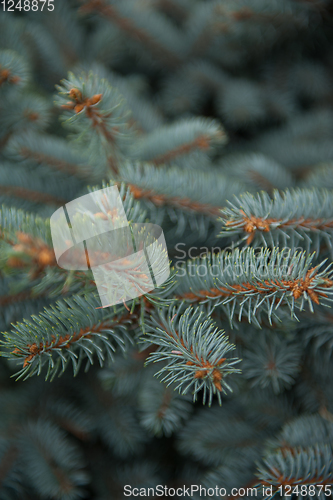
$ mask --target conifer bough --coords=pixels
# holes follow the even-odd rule
[[[246,241],[246,245],[285,246],[293,248],[299,244],[306,247],[306,251],[315,250],[319,252],[321,243],[325,243],[332,253],[333,219],[333,193],[325,189],[288,189],[282,192],[275,190],[272,199],[267,192],[262,191],[256,195],[244,193],[235,199],[234,203],[228,202],[230,207],[223,209],[221,218],[223,225],[221,236],[232,235],[240,236],[240,241]]]
[[[203,389],[203,402],[205,403],[208,392],[209,406],[212,402],[213,394],[217,394],[219,402],[221,403],[221,391],[226,392],[226,389],[232,390],[225,379],[228,374],[241,372],[233,366],[241,360],[234,358],[230,358],[226,355],[236,347],[228,341],[223,331],[219,331],[210,318],[206,319],[204,313],[198,309],[194,310],[189,306],[184,312],[181,307],[177,309],[174,307],[169,309],[168,314],[161,310],[151,316],[145,334],[141,339],[142,342],[151,342],[158,347],[157,351],[153,351],[148,358],[147,363],[165,361],[166,363],[156,374],[157,378],[162,376],[162,381],[167,381],[168,385],[175,383],[176,388],[185,395],[191,387],[194,397],[194,402],[197,398],[198,392]]]
[[[232,323],[236,312],[239,322],[244,314],[248,317],[249,322],[253,321],[260,326],[257,316],[263,311],[267,313],[270,323],[272,316],[277,317],[274,312],[282,305],[288,306],[292,316],[296,319],[295,308],[303,310],[306,302],[313,313],[313,304],[326,304],[332,301],[333,289],[333,284],[331,264],[324,268],[325,261],[316,266],[312,265],[313,255],[308,255],[304,252],[296,252],[289,249],[280,250],[276,247],[272,250],[262,248],[259,252],[250,248],[231,252],[227,251],[188,261],[179,271],[179,275],[175,292],[177,298],[186,302],[206,304],[211,309],[218,306],[223,308]]]

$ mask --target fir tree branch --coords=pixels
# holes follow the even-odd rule
[[[289,170],[268,157],[259,153],[251,153],[243,154],[238,153],[225,156],[219,163],[222,169],[223,173],[229,176],[240,178],[248,185],[250,191],[254,191],[264,190],[271,193],[276,189],[280,190],[293,185],[294,180]]]
[[[65,174],[76,176],[81,179],[94,178],[96,168],[88,164],[86,159],[82,157],[79,153],[73,150],[65,140],[46,135],[27,133],[19,136],[14,136],[8,143],[4,154],[13,161],[26,162],[31,168],[31,164],[41,165],[42,166],[46,165],[52,169],[57,170]]]
[[[94,151],[97,155],[101,155],[100,145],[108,161],[112,174],[117,174],[118,170],[117,161],[128,146],[133,136],[130,125],[130,111],[121,95],[106,82],[108,81],[91,72],[77,77],[73,73],[69,73],[67,80],[63,80],[61,86],[57,86],[59,94],[56,102],[65,112],[64,118],[66,125],[72,129],[77,135],[76,140],[85,146],[86,151]]]
[[[163,164],[168,163],[173,160],[179,156],[182,156],[190,153],[196,150],[201,150],[205,151],[209,149],[209,138],[203,135],[185,144],[181,145],[174,149],[165,153],[155,157],[150,160],[154,165],[159,165]]]
[[[212,407],[208,412],[206,408],[199,408],[191,419],[179,434],[177,448],[184,454],[189,455],[203,464],[217,466],[231,463],[236,469],[236,464],[242,464],[244,468],[248,468],[251,463],[258,458],[258,445],[265,436],[262,431],[258,430],[253,423],[252,419],[246,417],[245,407],[237,401],[227,401],[225,406],[222,409],[216,405]],[[239,476],[233,476],[233,482],[229,482],[230,489],[236,485],[235,479],[239,480]],[[230,469],[225,478],[226,481],[230,478]]]
[[[140,188],[138,185],[128,184],[131,193],[136,200],[141,200],[143,199],[151,201],[157,207],[165,205],[169,205],[182,210],[187,210],[191,212],[201,213],[209,216],[216,217],[220,212],[220,208],[212,206],[206,203],[206,204],[194,201],[188,198],[170,197],[164,194],[158,194],[152,190]]]
[[[138,135],[153,131],[158,127],[162,126],[165,120],[159,107],[154,103],[152,103],[142,91],[131,84],[131,80],[126,77],[120,75],[113,71],[108,70],[99,63],[95,62],[93,64],[88,63],[80,65],[80,69],[82,66],[82,71],[87,72],[92,71],[108,81],[111,86],[117,89],[125,99],[132,114],[131,118],[129,120],[129,124],[137,130]]]
[[[331,457],[332,451],[330,445],[316,445],[305,450],[297,449],[291,451],[287,450],[283,453],[279,451],[264,458],[263,463],[258,469],[258,475],[260,479],[260,484],[257,488],[262,491],[262,486],[273,486],[273,495],[269,494],[269,497],[265,496],[264,498],[271,498],[276,495],[280,494],[279,487],[283,487],[288,484],[291,488],[304,485],[323,485],[323,487],[331,484],[333,476]]]
[[[221,235],[234,234],[241,236],[241,241],[245,241],[248,245],[252,244],[253,246],[264,243],[263,245],[296,247],[300,243],[305,245],[307,251],[313,250],[320,251],[320,242],[324,241],[332,252],[333,217],[331,208],[333,199],[329,191],[322,189],[288,189],[283,192],[274,191],[272,200],[265,191],[255,195],[244,193],[233,203],[229,202],[230,207],[223,209],[222,214],[223,227]]]
[[[167,216],[177,227],[177,232],[182,235],[188,226],[196,227],[202,233],[201,226],[206,227],[209,222],[215,223],[217,219],[217,214],[231,192],[240,193],[244,189],[242,184],[236,181],[230,181],[223,175],[218,175],[214,171],[180,170],[176,166],[163,169],[147,164],[126,162],[121,165],[119,176],[127,185],[135,199],[139,200],[147,211],[150,219],[161,225]]]
[[[225,131],[217,121],[199,118],[179,121],[171,125],[165,125],[161,127],[140,139],[135,146],[135,152],[136,158],[150,162],[155,165],[159,165],[172,162],[179,157],[193,153],[197,151],[211,152],[213,148],[219,145],[224,145],[227,141],[227,137]]]
[[[284,389],[292,386],[301,368],[301,361],[302,349],[300,344],[295,342],[289,342],[281,336],[271,331],[261,332],[258,339],[258,331],[248,339],[248,348],[244,350],[243,360],[241,367],[244,377],[250,380],[251,386],[271,387],[274,393],[278,394]]]
[[[52,240],[51,236],[49,220],[32,213],[28,213],[22,210],[2,205],[0,212],[0,235],[1,239],[11,244],[15,244],[16,242],[15,237],[18,231],[24,233],[29,233],[31,237],[40,238],[48,245],[52,245]]]
[[[74,198],[79,191],[83,189],[83,185],[77,179],[63,175],[59,173],[55,174],[41,169],[32,176],[31,169],[27,169],[24,165],[9,163],[1,163],[0,174],[0,197],[3,203],[16,205],[26,210],[41,211],[48,214],[52,213],[52,207],[55,209],[60,205]]]
[[[84,457],[77,445],[69,440],[65,433],[54,424],[41,418],[36,421],[28,420],[21,428],[17,437],[17,441],[20,452],[20,459],[23,466],[24,474],[32,491],[36,491],[41,497],[68,498],[74,498],[80,495],[82,490],[82,486],[87,484],[89,480],[87,475],[84,469],[85,463]]]
[[[177,55],[169,50],[150,34],[142,28],[135,25],[135,21],[120,14],[115,6],[110,4],[103,0],[80,0],[84,3],[80,10],[85,13],[96,12],[98,13],[108,20],[115,24],[120,30],[124,32],[136,41],[138,40],[150,50],[158,59],[161,58],[170,67],[174,67],[179,65],[181,61]]]
[[[11,50],[0,50],[0,91],[2,92],[7,89],[11,86],[21,87],[25,85],[29,78],[29,74],[27,65],[23,58],[17,53]]]
[[[0,296],[0,305],[1,307],[6,306],[10,305],[9,304],[23,301],[28,300],[34,297],[31,293],[32,292],[24,291],[12,295]]]
[[[8,98],[4,99],[1,107],[0,124],[3,134],[0,138],[0,146],[1,148],[5,147],[10,139],[20,133],[28,131],[39,131],[45,128],[49,123],[51,116],[50,112],[51,108],[50,103],[44,98],[34,94],[24,93],[18,97],[15,92],[13,95],[9,94]]]
[[[296,13],[299,8],[291,3],[288,10],[277,4],[272,4],[263,12],[260,5],[234,7],[217,2],[213,2],[207,5],[199,3],[193,11],[192,15],[189,19],[189,25],[192,20],[192,38],[191,55],[196,57],[207,53],[219,36],[223,35],[227,40],[231,39],[234,43],[241,40],[251,32],[251,27],[257,27],[269,23],[275,26],[279,26],[283,25],[283,29],[278,30],[272,41],[271,34],[266,34],[269,48],[283,35],[296,28],[305,30],[309,17],[309,13],[307,9],[302,9],[303,16],[297,16]]]
[[[52,196],[51,194],[47,194],[32,190],[22,187],[15,186],[11,186],[5,185],[7,186],[0,186],[0,194],[17,198],[20,198],[35,203],[55,205],[63,205],[68,201],[56,196]]]
[[[270,453],[280,450],[282,455],[286,457],[288,451],[292,454],[301,449],[306,451],[308,447],[319,445],[331,444],[333,440],[333,426],[332,422],[327,421],[318,414],[313,414],[309,415],[305,414],[297,417],[285,423],[280,433],[275,437],[267,441],[267,448]]]
[[[241,371],[233,367],[239,360],[235,358],[229,358],[225,356],[235,347],[227,341],[223,331],[218,331],[211,319],[204,320],[203,313],[198,309],[194,310],[190,307],[181,314],[181,308],[174,308],[170,309],[167,315],[161,310],[150,319],[147,323],[145,335],[141,338],[141,342],[150,342],[159,346],[158,350],[151,353],[146,363],[162,361],[166,361],[165,365],[155,374],[159,377],[163,376],[162,381],[175,384],[175,388],[184,395],[191,388],[193,392],[194,402],[197,398],[198,392],[203,388],[203,402],[205,403],[208,394],[209,407],[211,405],[213,394],[216,394],[221,405],[221,391],[232,390],[225,379],[228,375]]]
[[[2,244],[3,249],[2,253],[1,266],[3,272],[5,273],[16,271],[20,273],[23,271],[27,271],[31,280],[42,277],[47,267],[53,267],[57,266],[55,255],[53,248],[47,244],[41,239],[30,235],[24,232],[17,231],[15,237],[15,241],[9,241],[9,246],[5,248]]]
[[[281,250],[275,247],[272,251],[262,249],[258,254],[252,249],[236,250],[232,252],[224,251],[219,254],[210,254],[202,259],[198,258],[187,261],[178,271],[176,288],[174,292],[176,298],[192,303],[207,305],[209,309],[220,306],[227,315],[232,323],[236,313],[240,322],[243,314],[247,317],[249,322],[253,321],[260,327],[259,319],[262,311],[267,315],[270,323],[274,317],[279,321],[278,317],[275,312],[281,305],[285,305],[289,308],[292,317],[296,319],[295,308],[303,310],[306,302],[313,313],[313,304],[332,302],[333,286],[331,265],[320,271],[326,261],[312,268],[313,255],[308,255],[304,252],[293,252],[289,249]]]
[[[303,180],[301,184],[303,188],[311,189],[312,188],[320,188],[329,189],[329,190],[333,189],[333,162],[325,162],[315,166],[309,170],[308,174],[304,176]]]
[[[141,413],[140,418],[141,425],[156,436],[169,436],[180,428],[192,412],[191,398],[187,397],[181,397],[177,394],[172,386],[167,387],[152,376],[151,370],[147,370],[147,375],[140,388],[138,400],[139,408]]]
[[[36,152],[32,150],[27,147],[22,147],[19,152],[23,159],[28,159],[32,160],[40,164],[46,164],[54,168],[62,171],[66,173],[76,175],[80,173],[80,169],[79,166],[74,164],[65,162],[46,154]]]
[[[63,373],[71,360],[74,372],[76,376],[84,359],[86,359],[86,370],[93,362],[93,356],[97,355],[100,364],[102,367],[106,359],[112,360],[116,345],[123,350],[132,341],[127,332],[126,323],[131,322],[135,316],[130,316],[124,306],[117,310],[109,309],[95,309],[99,304],[98,298],[92,294],[87,299],[77,296],[57,302],[55,306],[46,309],[37,316],[32,316],[32,320],[17,324],[12,331],[4,334],[5,340],[1,341],[2,345],[2,355],[13,360],[18,360],[23,367],[15,374],[20,378],[26,379],[36,374],[40,375],[44,366],[47,366],[46,379],[53,379],[59,372]]]

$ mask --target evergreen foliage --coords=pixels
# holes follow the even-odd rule
[[[214,490],[213,498],[288,497],[288,484],[295,496],[332,498],[333,478],[333,275],[333,145],[333,9],[331,0],[54,0],[23,3],[17,0],[0,4],[0,423],[0,500],[106,500],[124,498],[125,488],[190,487],[189,498],[200,498],[196,486]],[[109,186],[117,186],[131,230],[141,223],[160,224],[165,235],[171,267],[170,278],[147,294],[103,309],[91,270],[66,270],[57,266],[49,222],[52,214],[69,201]],[[116,216],[107,205],[97,214],[100,222]]]

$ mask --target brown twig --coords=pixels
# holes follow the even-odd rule
[[[130,191],[135,199],[147,199],[154,203],[157,207],[158,206],[170,205],[180,209],[189,211],[193,212],[202,213],[206,215],[215,217],[221,214],[221,208],[212,206],[208,204],[204,204],[190,199],[189,198],[171,197],[163,194],[159,194],[150,189],[145,189],[133,184],[128,184]]]
[[[231,287],[212,288],[208,290],[201,290],[194,292],[188,292],[177,297],[180,299],[188,299],[192,301],[198,301],[201,299],[210,298],[227,297],[241,293],[254,292],[261,294],[265,294],[269,295],[282,289],[284,291],[291,291],[295,300],[301,297],[304,292],[306,292],[311,300],[317,304],[319,304],[319,297],[328,297],[325,293],[318,291],[310,287],[315,277],[315,273],[312,277],[313,269],[307,271],[305,278],[285,280],[260,281],[256,284],[250,283],[235,284],[230,286]],[[333,281],[326,278],[323,284],[321,284],[321,288],[328,288],[333,286]]]
[[[67,201],[61,198],[48,194],[42,193],[38,191],[31,190],[23,187],[9,186],[0,186],[0,194],[8,196],[11,196],[24,199],[36,203],[58,205],[64,205]]]
[[[123,17],[118,13],[115,7],[107,4],[102,0],[87,0],[80,10],[86,13],[96,11],[110,21],[114,23],[123,31],[128,35],[136,40],[138,40],[150,49],[158,58],[162,57],[166,64],[171,67],[174,67],[179,65],[181,61],[175,54],[171,52],[162,45],[149,34],[142,29],[137,27],[131,19]]]
[[[160,165],[171,161],[178,157],[189,153],[196,150],[200,150],[207,151],[210,147],[211,138],[203,133],[202,135],[196,138],[192,141],[181,145],[173,149],[153,158],[149,161],[155,165]]]
[[[243,210],[239,210],[243,217],[239,219],[225,222],[226,226],[230,228],[237,228],[242,227],[245,232],[250,234],[246,241],[248,245],[253,241],[256,231],[269,232],[276,227],[277,223],[280,229],[291,227],[291,226],[313,230],[326,230],[329,228],[333,228],[333,219],[328,221],[321,219],[306,219],[302,217],[298,219],[292,219],[285,222],[281,220],[273,218],[263,218],[250,215],[249,217]]]
[[[26,159],[30,159],[34,160],[37,164],[45,164],[56,169],[64,172],[68,174],[76,175],[80,174],[80,166],[73,163],[67,162],[63,160],[53,157],[50,155],[35,151],[32,150],[25,146],[20,148],[19,155]]]

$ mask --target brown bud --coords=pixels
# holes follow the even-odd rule
[[[217,363],[218,366],[224,363],[225,360],[226,362],[226,358],[221,358]]]
[[[16,234],[17,238],[20,243],[27,244],[32,244],[33,242],[33,237],[30,235],[26,233],[19,231],[17,231]]]
[[[205,370],[200,370],[196,371],[196,372],[194,376],[194,378],[198,378],[200,379],[204,378],[207,374],[207,371]]]
[[[33,354],[37,354],[39,350],[37,345],[38,344],[34,343],[30,346],[29,351],[30,352]]]
[[[217,389],[221,392],[222,392],[222,386],[220,382],[214,381],[214,384]]]
[[[8,80],[10,76],[10,71],[7,69],[2,69],[4,70],[0,71],[0,85]]]
[[[82,94],[80,90],[73,88],[69,91],[69,96],[77,101],[82,101]]]
[[[101,212],[97,212],[96,214],[95,212],[95,217],[100,219],[107,220],[108,220],[108,218],[105,214]]]
[[[23,368],[25,368],[33,358],[35,356],[32,354],[28,356],[25,360],[23,366]]]
[[[45,248],[39,253],[38,258],[38,262],[41,266],[45,266],[50,265],[54,263],[54,254],[52,250],[47,248]]]
[[[30,112],[27,116],[27,118],[31,121],[37,121],[39,118],[39,114],[35,112]]]
[[[220,381],[222,378],[222,373],[220,372],[216,369],[214,369],[212,375],[213,373],[213,378],[215,384],[216,381]]]
[[[67,110],[73,110],[75,106],[74,103],[69,104],[71,105],[61,105],[61,108]]]
[[[90,105],[94,105],[98,103],[101,99],[103,95],[104,94],[97,94],[93,96],[89,99],[88,100],[88,104]]]
[[[12,247],[14,252],[21,253],[22,253],[26,252],[27,248],[22,244],[17,244]]]
[[[16,257],[12,256],[7,261],[7,265],[8,265],[13,268],[15,268],[24,267],[25,263],[23,261]]]
[[[82,111],[85,107],[85,105],[81,103],[80,103],[78,104],[74,107],[75,114],[76,113],[78,113]]]

